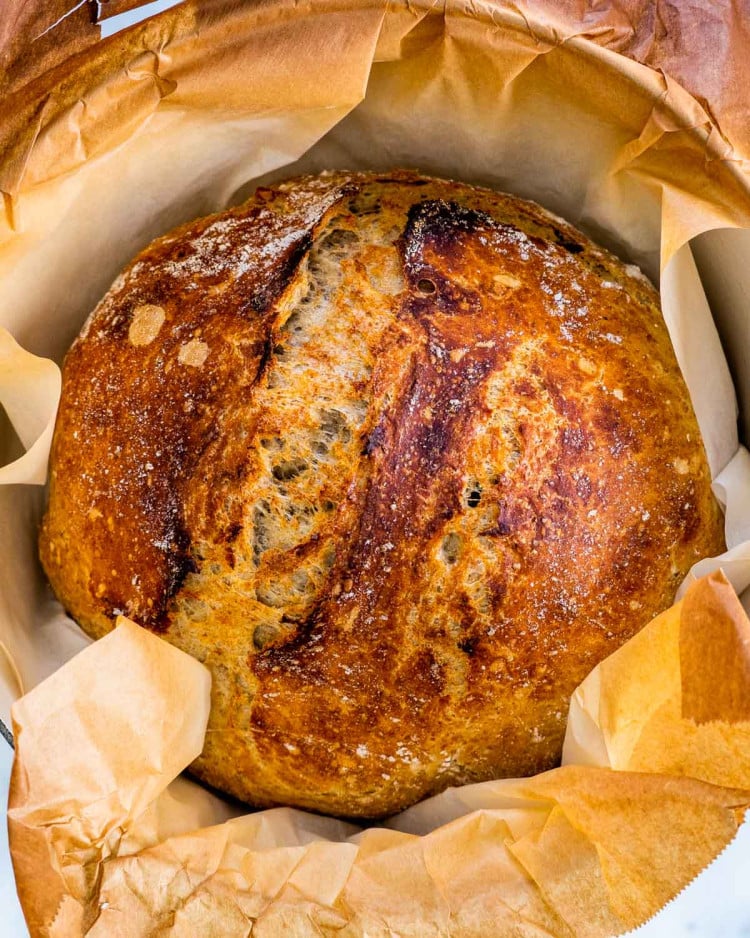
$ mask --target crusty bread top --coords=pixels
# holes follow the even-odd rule
[[[103,635],[121,611],[205,662],[213,674],[213,706],[204,753],[192,768],[206,781],[256,805],[292,804],[346,816],[381,816],[452,784],[539,771],[559,759],[569,694],[591,668],[669,604],[691,563],[723,548],[722,525],[694,415],[651,287],[642,276],[530,202],[400,170],[386,175],[334,173],[257,191],[247,205],[184,227],[148,247],[114,284],[65,359],[63,395],[53,447],[50,501],[41,536],[42,561],[59,599],[91,635]]]

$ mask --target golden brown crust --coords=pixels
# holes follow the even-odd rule
[[[53,453],[50,503],[41,535],[42,560],[60,600],[91,635],[103,635],[120,610],[205,662],[214,678],[212,715],[204,752],[193,768],[200,777],[256,805],[293,804],[343,816],[381,816],[452,784],[539,771],[558,760],[569,694],[591,668],[671,602],[677,585],[694,560],[723,550],[722,527],[697,426],[651,286],[643,278],[531,203],[456,183],[397,172],[383,176],[337,173],[259,191],[245,207],[185,227],[149,247],[115,284],[68,355]]]

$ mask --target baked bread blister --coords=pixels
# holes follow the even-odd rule
[[[389,174],[331,173],[261,189],[242,207],[189,224],[153,243],[123,272],[91,317],[66,358],[51,464],[50,500],[39,540],[43,565],[60,602],[92,637],[104,635],[122,612],[202,661],[213,673],[212,709],[204,751],[191,770],[205,781],[256,806],[293,805],[340,816],[382,817],[449,786],[545,770],[559,760],[570,694],[591,669],[672,602],[678,584],[695,560],[723,551],[723,526],[696,420],[660,313],[658,295],[644,277],[535,204],[469,185],[398,171]]]

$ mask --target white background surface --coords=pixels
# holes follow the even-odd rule
[[[28,932],[25,926],[16,894],[14,880],[8,851],[7,830],[4,822],[0,827],[0,938],[26,938]],[[2,793],[3,816],[7,805],[7,793],[12,761],[12,751],[4,739],[0,736],[0,789]]]
[[[750,938],[750,823],[745,823],[737,838],[715,863],[647,925],[632,934],[638,938]],[[0,826],[0,938],[24,938],[28,935],[17,900],[8,850],[5,824]],[[0,799],[5,806],[12,758],[11,748],[0,737]],[[103,35],[110,35],[143,17],[143,11],[135,11],[106,20],[102,30]],[[147,16],[173,5],[179,0],[159,0],[145,8]]]

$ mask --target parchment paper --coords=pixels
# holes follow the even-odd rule
[[[404,812],[390,828],[366,829],[288,809],[260,812],[198,829],[203,806],[170,779],[199,753],[208,715],[208,672],[192,659],[127,620],[16,703],[12,712],[18,748],[11,788],[10,833],[22,902],[32,934],[110,936],[169,934],[424,935],[435,934],[601,936],[622,933],[655,912],[730,841],[750,799],[750,625],[728,582],[719,574],[694,583],[682,602],[652,622],[638,637],[595,669],[575,694],[566,743],[566,760],[575,763],[530,779],[491,782],[452,790]]]
[[[743,165],[745,141],[737,140],[670,76],[632,61],[587,38],[549,5],[474,5],[289,3],[269,0],[239,9],[222,3],[190,4],[85,52],[76,72],[56,73],[15,95],[0,127],[0,321],[30,353],[57,361],[124,262],[153,237],[185,219],[237,201],[259,181],[312,169],[406,165],[499,187],[540,201],[660,280],[665,316],[700,422],[719,496],[727,505],[729,553],[698,565],[700,574],[721,566],[739,590],[750,585],[750,457],[737,442],[736,398],[687,241],[719,227],[750,227],[750,184]],[[243,934],[305,934],[343,927],[343,934],[540,934],[607,934],[638,923],[680,888],[731,839],[745,794],[678,777],[698,770],[698,755],[647,777],[573,766],[539,779],[474,786],[420,805],[383,828],[355,836],[338,822],[286,810],[254,814],[212,831],[193,829],[227,819],[227,804],[188,781],[174,782],[140,820],[109,801],[82,835],[64,820],[87,810],[89,760],[65,775],[62,750],[47,781],[67,806],[42,833],[16,813],[13,846],[24,907],[40,934],[145,934],[157,915],[163,934],[191,934],[210,928]],[[34,686],[88,642],[51,599],[36,562],[36,527],[44,495],[38,487],[0,487],[0,638],[14,663],[1,667],[7,699]],[[14,400],[39,363],[15,353],[11,380],[0,382],[0,395],[23,443],[34,450],[35,481],[56,404],[52,366],[44,366],[48,391],[29,399],[32,423],[14,416]],[[110,789],[141,790],[144,774],[163,787],[172,776],[134,755],[124,776],[105,773]],[[697,29],[688,33],[681,68],[715,55]],[[15,771],[14,813],[32,805],[19,786],[44,770],[39,759]],[[127,626],[85,653],[106,673],[108,645],[135,633]],[[53,832],[53,881],[33,885]],[[45,728],[21,703],[19,722],[27,736]],[[95,722],[97,708],[73,705],[75,724]],[[628,4],[611,6],[621,38]],[[609,752],[610,739],[593,736],[592,753]],[[740,320],[745,309],[723,309],[721,322]],[[517,931],[500,930],[499,902]],[[414,838],[449,818],[457,819],[428,838]],[[161,694],[156,662],[147,696]],[[163,643],[139,632],[157,658]],[[125,909],[132,930],[116,931]],[[721,652],[716,681],[729,659]],[[4,471],[18,482],[19,464]],[[587,754],[585,763],[611,764]],[[730,785],[750,788],[745,776]]]

